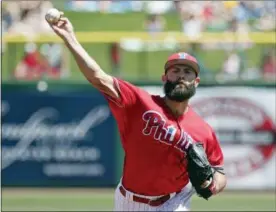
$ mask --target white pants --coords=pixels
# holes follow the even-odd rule
[[[183,188],[181,192],[177,194],[163,204],[159,206],[155,207],[143,203],[135,202],[132,200],[133,194],[132,192],[126,190],[126,197],[122,195],[122,194],[118,188],[122,185],[120,181],[115,191],[115,200],[114,211],[189,211],[190,209],[191,198],[192,196],[195,192],[191,185],[192,184],[189,184]],[[137,196],[143,197],[151,199],[158,198],[156,197],[151,197],[140,195],[134,194]]]

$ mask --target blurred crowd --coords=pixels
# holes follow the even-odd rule
[[[44,15],[48,9],[54,7],[51,1],[4,1],[2,4],[2,31],[5,35],[5,33],[15,34],[19,33],[27,36],[31,36],[37,33],[51,32],[50,28],[45,21]]]
[[[64,10],[97,12],[110,13],[139,12],[144,11],[151,15],[161,15],[167,13],[178,11],[183,24],[182,30],[189,34],[196,33],[196,31],[222,31],[229,30],[252,31],[273,31],[276,27],[275,21],[276,5],[275,1],[65,1],[64,6]],[[54,7],[52,1],[4,1],[2,4],[2,27],[4,32],[14,33],[15,32],[28,33],[49,31],[49,27],[45,24],[44,15],[49,8]]]
[[[205,31],[222,31],[226,30],[237,31],[260,31],[269,30],[271,31],[275,29],[275,13],[276,15],[275,1],[194,1],[196,2],[188,1],[175,1],[177,8],[180,12],[183,20],[190,21],[197,24],[202,26],[200,27]],[[189,28],[184,26],[184,30],[188,30]]]
[[[227,29],[229,25],[231,29],[233,29],[241,27],[242,29],[247,28],[250,30],[275,30],[275,16],[276,12],[275,1],[69,1],[66,5],[66,9],[77,11],[96,11],[106,13],[116,13],[133,12],[144,11],[150,14],[161,15],[165,13],[174,12],[177,10],[181,13],[181,18],[184,23],[182,24],[186,26],[185,22],[193,21],[194,23],[200,21],[202,30],[217,30],[221,31]],[[188,27],[183,26],[183,30],[185,31]]]
[[[275,31],[276,27],[276,5],[275,1],[64,1],[64,10],[94,12],[111,13],[139,12],[144,11],[147,15],[143,25],[145,30],[152,34],[159,32],[166,31],[166,22],[163,16],[166,13],[178,13],[181,24],[181,31],[186,35],[192,38],[196,38],[203,32],[223,32],[227,31],[234,32],[241,32],[244,34],[254,31]],[[4,1],[2,4],[2,33],[16,34],[19,33],[30,37],[39,33],[52,33],[52,31],[45,21],[44,16],[45,12],[50,8],[55,7],[55,1]],[[226,78],[231,79],[241,78],[240,74],[242,57],[237,51],[232,51],[236,49],[235,45],[227,54],[225,62],[222,66],[222,74],[218,75],[216,79],[220,80]],[[267,80],[275,79],[276,73],[276,62],[275,49],[271,48],[262,53],[263,57],[263,61],[262,68],[263,72],[263,77]],[[250,70],[251,78],[254,78],[254,72],[258,73],[252,69]]]

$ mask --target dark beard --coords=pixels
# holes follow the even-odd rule
[[[168,97],[170,100],[178,102],[182,102],[187,100],[191,98],[191,97],[195,95],[196,91],[196,87],[195,87],[194,83],[191,84],[187,86],[181,87],[176,88],[176,87],[179,83],[179,81],[175,82],[167,81],[164,86],[164,92],[167,98]]]

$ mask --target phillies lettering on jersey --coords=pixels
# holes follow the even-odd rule
[[[177,134],[180,135],[178,140],[174,148],[176,148],[182,152],[185,153],[185,151],[189,146],[190,143],[194,142],[190,135],[181,129],[180,130],[172,125],[168,125],[165,118],[159,113],[158,112],[153,110],[148,110],[150,111],[147,111],[143,114],[142,119],[146,122],[145,127],[142,132],[143,132],[143,134],[147,136],[151,136],[156,140],[163,143],[168,145],[172,145],[175,143],[174,141]]]
[[[166,121],[162,116],[161,114],[155,111],[151,110],[146,112],[145,112],[142,117],[142,118],[146,123],[146,125],[144,129],[143,130],[143,134],[149,136],[147,135],[151,135],[153,136],[155,140],[166,143],[166,144],[171,145],[177,131],[175,127],[171,125],[169,126],[166,125]]]

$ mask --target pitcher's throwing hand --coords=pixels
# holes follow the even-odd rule
[[[67,18],[63,16],[64,14],[63,12],[59,11],[59,16],[58,20],[54,21],[51,21],[51,18],[48,18],[47,14],[49,14],[48,12],[45,16],[45,19],[53,30],[58,35],[63,39],[69,38],[69,37],[73,32],[74,31],[73,27],[71,23]]]

